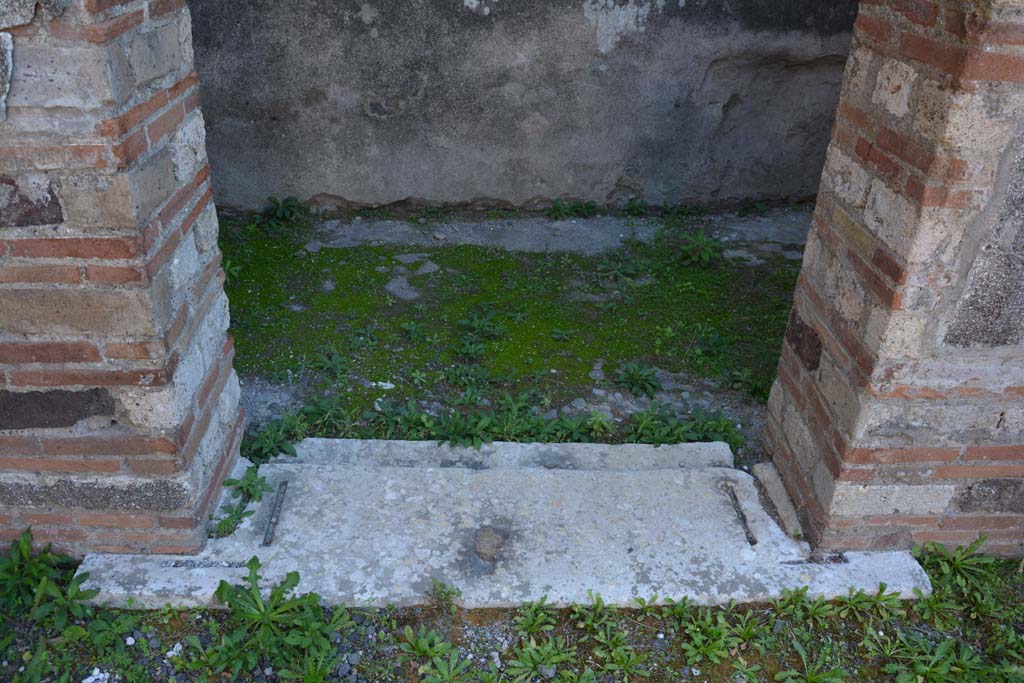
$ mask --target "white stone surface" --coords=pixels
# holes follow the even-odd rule
[[[640,444],[515,443],[499,442],[484,444],[479,450],[438,444],[433,441],[412,441],[309,438],[296,445],[297,458],[282,456],[276,462],[339,466],[442,467],[460,466],[475,469],[506,469],[529,468],[583,470],[626,470],[725,467],[732,467],[734,463],[732,451],[726,443],[701,443],[666,445],[658,447]]]
[[[212,540],[201,554],[193,557],[89,555],[78,570],[91,573],[86,586],[100,589],[97,601],[151,607],[208,605],[220,580],[241,581],[245,562],[254,555],[260,557],[267,582],[279,581],[290,570],[300,571],[303,591],[316,591],[329,603],[356,605],[408,605],[426,602],[432,577],[459,588],[466,607],[510,606],[546,595],[555,605],[586,601],[588,590],[598,590],[610,604],[628,604],[638,596],[689,597],[700,604],[770,600],[786,588],[808,585],[812,596],[845,594],[850,586],[875,591],[880,581],[909,598],[914,588],[929,591],[928,578],[908,553],[849,553],[846,564],[808,562],[809,547],[786,536],[760,505],[753,478],[735,469],[719,467],[623,470],[579,470],[538,468],[400,467],[353,464],[320,465],[307,463],[271,464],[260,469],[273,485],[289,482],[275,541],[268,548],[260,545],[273,498],[269,495],[232,538]],[[508,537],[495,563],[482,560],[474,552],[475,531],[489,525]],[[730,485],[756,544],[750,544],[739,513],[727,491]]]

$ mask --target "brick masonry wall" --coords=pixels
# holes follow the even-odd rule
[[[771,394],[766,441],[813,542],[831,549],[899,548],[930,540],[965,545],[984,532],[991,552],[1014,555],[1024,550],[1024,215],[1024,0],[862,0],[836,121],[776,383]]]
[[[190,14],[183,0],[79,0],[43,3],[17,1],[12,12],[0,15],[0,47],[10,45],[5,120],[0,120],[0,537],[9,539],[30,525],[38,541],[50,541],[68,552],[193,552],[203,545],[211,501],[237,452],[242,426],[228,321],[197,78],[193,69]]]

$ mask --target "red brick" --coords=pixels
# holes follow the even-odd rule
[[[855,128],[866,129],[869,127],[869,117],[864,111],[853,106],[845,102],[840,102],[839,107],[839,111],[840,115],[852,124]]]
[[[119,458],[63,459],[44,457],[5,457],[0,457],[0,471],[6,470],[79,473],[115,473],[120,471],[122,466]]]
[[[179,10],[186,6],[185,0],[151,0],[149,5],[150,13],[150,17],[159,17]]]
[[[124,370],[108,369],[86,370],[49,370],[11,371],[11,382],[13,386],[30,387],[80,386],[161,386],[169,383],[171,374],[167,368],[146,370]]]
[[[184,219],[181,226],[181,231],[186,234],[193,226],[212,199],[212,189],[208,187],[200,196],[195,205],[189,212]]]
[[[192,71],[168,89],[168,95],[171,100],[175,100],[181,95],[199,82],[198,74],[194,71]]]
[[[855,30],[857,36],[886,46],[891,40],[893,34],[893,30],[889,23],[882,19],[867,15],[862,12],[857,16],[854,26]]]
[[[0,342],[0,364],[31,363],[93,362],[102,359],[95,344],[85,342]]]
[[[176,459],[169,459],[165,458],[157,459],[136,459],[134,458],[127,461],[129,470],[134,474],[145,475],[153,475],[158,476],[175,474],[180,468],[180,462]]]
[[[195,516],[180,517],[159,515],[157,519],[157,526],[169,529],[184,530],[197,529],[203,521]]]
[[[171,258],[177,249],[182,239],[182,234],[179,228],[174,228],[168,232],[167,237],[158,249],[150,256],[145,265],[146,277],[151,280],[156,277],[160,270]]]
[[[194,545],[175,545],[161,544],[149,546],[149,552],[158,555],[184,555],[197,554],[201,548],[197,541]]]
[[[99,13],[116,6],[129,4],[135,0],[85,0],[84,5],[87,12],[92,13]]]
[[[118,168],[122,169],[126,169],[146,152],[148,148],[148,143],[144,129],[139,129],[130,135],[123,141],[113,146],[111,151],[118,163]]]
[[[943,43],[921,36],[905,32],[901,37],[900,44],[900,53],[905,56],[930,65],[951,74],[957,73],[962,65],[966,52],[960,47]]]
[[[89,42],[100,44],[106,43],[141,24],[144,19],[144,12],[140,9],[105,21],[92,24],[82,25],[73,24],[66,20],[52,21],[49,26],[50,33],[53,37],[64,40],[85,40]]]
[[[78,524],[87,527],[126,528],[152,528],[154,524],[153,514],[110,513],[77,512],[75,516]]]
[[[139,104],[117,117],[100,122],[97,126],[97,131],[100,135],[109,136],[118,136],[123,135],[139,125],[157,111],[164,107],[168,102],[167,90],[159,92],[148,100]]]
[[[936,468],[933,477],[937,479],[977,479],[1013,477],[1024,477],[1024,465],[990,465],[986,466],[974,465],[947,465]]]
[[[6,436],[0,435],[0,455],[34,455],[42,453],[41,445],[37,437],[33,436]]]
[[[906,282],[907,274],[903,267],[885,250],[879,246],[875,251],[872,257],[871,263],[884,275],[897,284],[902,284]]]
[[[185,113],[183,104],[179,103],[174,105],[147,125],[147,130],[150,142],[154,144],[164,137],[174,132],[178,127],[182,121]]]
[[[106,147],[102,145],[66,145],[58,146],[36,145],[22,145],[24,146],[0,147],[0,159],[4,159],[5,167],[12,170],[22,168],[44,170],[73,169],[95,169],[107,167]]]
[[[1024,528],[1024,516],[1018,515],[996,515],[968,516],[961,515],[957,516],[937,519],[939,529],[984,531],[995,530],[1018,529]]]
[[[998,461],[1019,460],[1024,460],[1024,445],[1010,445],[1006,446],[973,446],[967,448],[964,458],[966,460],[994,460]]]
[[[85,270],[85,276],[88,281],[100,284],[128,284],[141,283],[145,281],[145,273],[141,268],[109,266],[87,266]]]
[[[939,7],[935,3],[924,0],[892,0],[891,6],[897,12],[913,23],[924,26],[929,27],[936,25],[939,13]]]
[[[128,343],[106,342],[104,346],[105,356],[110,359],[149,360],[162,358],[164,350],[161,344],[154,342],[142,342]]]
[[[55,455],[130,455],[173,454],[177,452],[177,447],[173,442],[162,437],[124,435],[120,436],[52,438],[42,437],[42,446],[45,453]]]
[[[876,296],[880,302],[889,308],[894,309],[899,307],[901,299],[900,295],[887,285],[871,267],[867,264],[853,250],[847,250],[847,256],[850,263],[868,287]]]
[[[195,110],[202,106],[202,96],[200,90],[195,90],[186,97],[184,101],[184,106],[186,114]]]
[[[22,523],[29,526],[51,526],[70,525],[74,523],[71,514],[67,513],[21,513]]]
[[[1024,83],[1024,57],[1010,54],[977,50],[973,50],[968,54],[963,67],[962,75],[964,79],[995,82]]]
[[[959,455],[959,449],[953,448],[909,448],[903,449],[881,448],[854,448],[848,450],[844,455],[844,461],[855,464],[891,464],[929,462],[950,462],[957,459]]]
[[[70,258],[93,259],[128,259],[140,256],[140,239],[123,237],[103,238],[57,238],[21,239],[10,241],[11,256],[30,258]]]
[[[977,43],[987,45],[1003,45],[1020,46],[1024,45],[1024,23],[996,22],[988,22],[979,27],[972,24],[967,24],[966,31]]]
[[[73,265],[12,265],[0,267],[0,283],[77,283],[81,281],[81,275],[78,267]]]
[[[934,161],[934,156],[933,152],[919,146],[903,136],[890,129],[885,128],[879,131],[876,140],[880,148],[921,170],[927,172]]]
[[[923,206],[932,206],[956,209],[975,208],[978,200],[978,193],[974,190],[957,189],[944,185],[940,186],[926,185],[914,176],[909,176],[906,186],[906,194]]]

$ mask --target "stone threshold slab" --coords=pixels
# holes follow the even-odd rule
[[[495,442],[484,444],[478,449],[439,444],[435,441],[418,441],[308,438],[296,445],[297,457],[281,456],[273,462],[282,464],[355,465],[373,467],[463,467],[473,469],[520,469],[527,468],[612,471],[718,467],[734,467],[734,457],[729,445],[721,442],[706,442],[656,446],[640,444],[542,443]]]
[[[810,596],[843,596],[850,587],[873,591],[883,582],[906,598],[917,588],[929,593],[928,578],[909,553],[849,553],[844,563],[818,564],[808,561],[809,547],[788,537],[762,508],[752,476],[731,468],[641,470],[489,469],[298,464],[265,465],[261,470],[274,486],[289,482],[272,545],[261,546],[273,496],[230,538],[212,540],[201,554],[191,557],[88,555],[79,571],[91,573],[86,587],[100,589],[96,602],[152,608],[210,606],[219,581],[240,582],[250,556],[261,558],[265,579],[276,582],[295,569],[302,575],[300,590],[318,592],[327,603],[356,606],[413,605],[427,602],[432,578],[462,590],[461,604],[467,608],[508,607],[545,596],[556,605],[586,602],[588,589],[600,593],[609,604],[630,605],[635,597],[687,597],[699,604],[762,601],[778,597],[783,589],[808,586]]]

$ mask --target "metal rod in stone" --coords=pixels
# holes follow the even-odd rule
[[[279,484],[274,498],[269,519],[267,525],[262,543],[264,547],[271,545],[273,541],[277,524],[279,520],[282,507],[288,484],[287,479]]]
[[[748,543],[753,546],[759,542],[750,527],[748,519],[741,506],[737,495],[731,482],[723,482],[721,487],[726,493],[741,525]]]

